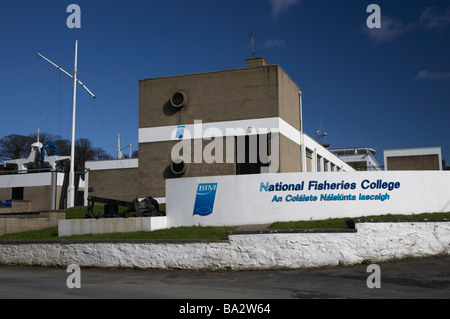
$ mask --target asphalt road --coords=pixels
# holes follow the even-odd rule
[[[222,271],[210,272],[184,271],[80,269],[79,278],[80,288],[68,288],[67,280],[75,284],[74,273],[68,272],[66,268],[49,268],[18,266],[0,266],[0,299],[146,299],[159,300],[163,299],[178,300],[210,300],[215,299],[231,301],[256,300],[267,302],[278,299],[290,300],[301,299],[450,299],[450,256],[438,257],[387,262],[377,264],[380,268],[378,274],[381,287],[370,289],[367,284],[368,277],[375,273],[368,272],[368,265],[349,266],[314,269],[255,271]]]

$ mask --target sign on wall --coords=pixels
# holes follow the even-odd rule
[[[214,207],[215,198],[217,189],[217,183],[199,183],[196,195],[193,215],[207,216],[213,213]]]
[[[166,189],[167,227],[200,225],[207,226],[258,224],[272,223],[278,221],[313,220],[391,214],[412,214],[432,212],[450,212],[450,172],[436,171],[387,171],[383,172],[340,172],[318,173],[291,173],[204,177],[167,180]]]

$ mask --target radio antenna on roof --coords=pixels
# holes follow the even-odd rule
[[[252,58],[255,58],[255,55],[258,53],[265,52],[263,51],[255,51],[254,41],[255,33],[254,31],[247,27],[248,30],[252,40]]]

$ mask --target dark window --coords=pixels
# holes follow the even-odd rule
[[[22,187],[18,187],[16,188],[12,188],[12,200],[23,200],[24,188]]]
[[[269,155],[270,134],[266,135],[256,135],[241,137],[236,137],[235,141],[236,157],[236,175],[247,174],[261,174],[261,167],[265,167],[269,166]]]

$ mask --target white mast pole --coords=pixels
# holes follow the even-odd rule
[[[78,44],[78,40],[76,40],[75,45],[75,59],[74,76],[73,76],[45,57],[38,52],[38,57],[41,57],[51,64],[74,80],[73,101],[72,131],[71,159],[70,172],[70,183],[68,191],[68,199],[67,208],[74,207],[75,199],[75,190],[74,181],[75,183],[74,165],[75,157],[74,159],[75,149],[75,126],[76,104],[76,83],[80,84],[95,100],[96,97],[82,82],[77,79],[77,58]]]
[[[70,180],[69,195],[68,197],[69,201],[66,208],[70,208],[75,206],[75,175],[74,168],[75,156],[74,158],[75,152],[75,131],[76,109],[76,95],[77,73],[77,60],[78,42],[76,39],[75,44],[75,59],[74,74],[73,79],[74,77],[73,100],[73,104],[72,127],[72,133],[71,150],[70,173]]]

